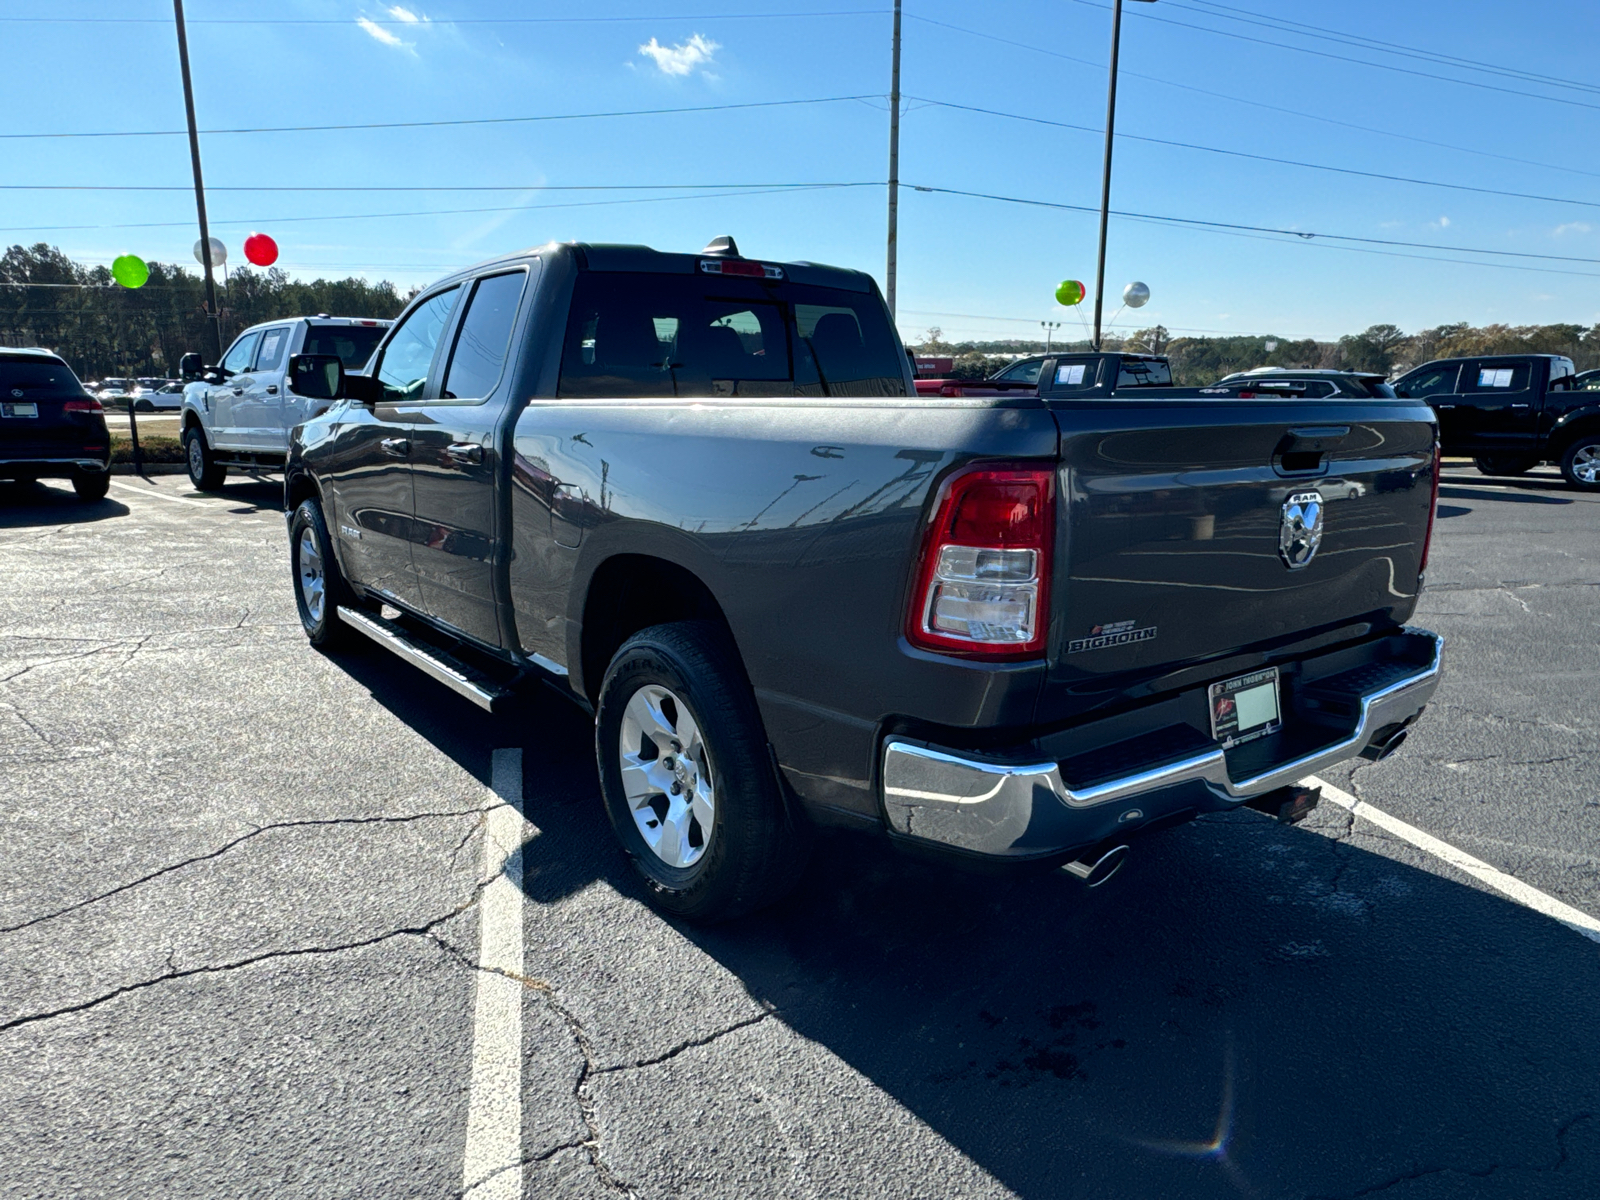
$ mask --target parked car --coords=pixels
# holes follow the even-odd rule
[[[1259,390],[1311,399],[1317,399],[1341,396],[1364,398],[1377,397],[1392,398],[1395,394],[1384,374],[1313,368],[1290,368],[1273,366],[1232,373],[1219,380],[1218,384],[1247,383],[1256,385]]]
[[[326,401],[313,401],[296,389],[286,370],[289,359],[298,354],[337,357],[342,369],[354,371],[364,365],[391,321],[374,319],[319,316],[291,318],[251,326],[236,338],[218,366],[203,366],[197,354],[184,355],[180,365],[187,382],[182,396],[182,433],[190,479],[197,490],[213,490],[220,487],[230,466],[257,472],[282,470],[291,428],[326,408]]]
[[[110,377],[100,382],[96,387],[96,394],[102,401],[124,399],[137,392],[139,388],[136,380],[128,378]]]
[[[1573,378],[1570,390],[1579,391],[1600,391],[1600,369],[1595,369],[1576,374]]]
[[[41,349],[0,348],[0,480],[68,479],[81,500],[98,501],[107,495],[109,484],[110,441],[101,402],[87,393],[66,362],[52,352]]]
[[[727,238],[697,254],[660,253],[642,246],[551,245],[477,265],[421,291],[383,339],[366,374],[346,375],[336,357],[291,355],[289,377],[336,402],[292,432],[285,481],[291,573],[301,624],[319,648],[362,634],[487,710],[542,678],[594,713],[602,801],[654,904],[687,918],[723,918],[770,900],[793,880],[814,824],[876,829],[918,850],[969,859],[1057,862],[1094,882],[1115,868],[1138,833],[1249,805],[1293,820],[1316,799],[1298,780],[1352,756],[1384,757],[1403,741],[1440,677],[1441,640],[1407,625],[1423,581],[1437,485],[1436,422],[1426,404],[1390,398],[1309,400],[1167,397],[1115,406],[1071,396],[923,397],[872,277],[854,270],[744,258]],[[1332,477],[1361,485],[1353,496],[1321,494]]]
[[[156,381],[161,385],[149,391],[143,391],[131,401],[134,412],[179,411],[183,405],[184,386],[180,381],[164,382]]]
[[[1562,355],[1535,354],[1444,359],[1423,364],[1393,381],[1398,395],[1425,400],[1438,411],[1444,454],[1472,456],[1480,471],[1489,475],[1520,475],[1544,461],[1557,464],[1569,485],[1584,490],[1600,490],[1600,395],[1578,386],[1572,361]]]

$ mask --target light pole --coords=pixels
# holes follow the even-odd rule
[[[886,274],[886,302],[892,322],[896,315],[897,287],[898,186],[902,5],[901,0],[894,0],[893,10],[890,109],[890,124]]]
[[[220,325],[217,312],[213,267],[196,121],[184,15],[182,0],[173,0],[182,79],[202,250],[201,259],[203,267],[208,328],[212,345],[210,350],[212,363],[220,363],[222,351]]]
[[[1109,70],[1107,113],[1105,127],[1105,138],[1095,296],[1093,349],[1099,352],[1102,342],[1102,330],[1103,292],[1111,178],[1120,34],[1123,0],[1114,0],[1112,37]],[[1152,4],[1156,0],[1140,0]]]
[[[1051,341],[1054,330],[1058,329],[1061,325],[1061,321],[1041,321],[1040,324],[1046,331],[1046,340],[1045,355],[1050,354]]]

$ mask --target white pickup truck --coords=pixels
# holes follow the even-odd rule
[[[301,354],[338,356],[347,371],[358,372],[393,321],[375,319],[319,316],[287,318],[252,326],[238,335],[218,366],[204,366],[198,353],[184,355],[179,368],[186,382],[181,412],[182,432],[189,475],[196,490],[209,491],[220,487],[230,466],[254,472],[282,470],[292,429],[327,408],[328,402],[296,394],[287,375],[290,357]]]

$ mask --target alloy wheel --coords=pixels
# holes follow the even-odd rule
[[[1600,444],[1590,444],[1582,447],[1572,456],[1572,474],[1585,485],[1593,485],[1600,482]]]
[[[708,751],[698,725],[686,704],[667,687],[651,684],[639,688],[628,701],[620,723],[618,752],[624,793],[637,828],[646,845],[667,867],[690,868],[704,856],[713,835],[716,799],[714,778]]]
[[[298,544],[297,571],[302,598],[313,625],[322,622],[325,604],[326,585],[325,568],[321,551],[313,530],[309,527],[302,529]]]

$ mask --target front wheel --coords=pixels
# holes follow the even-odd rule
[[[79,499],[86,502],[97,502],[107,497],[110,481],[109,472],[91,472],[77,471],[72,477],[72,486]]]
[[[1600,431],[1579,435],[1567,448],[1562,457],[1560,466],[1563,476],[1570,485],[1583,491],[1600,491]]]
[[[751,690],[730,638],[718,624],[696,621],[653,626],[631,637],[613,658],[602,685],[597,714],[597,752],[602,794],[612,826],[644,883],[652,905],[671,915],[704,922],[727,920],[775,901],[793,885],[805,863],[805,831],[786,810]]]
[[[138,400],[134,406],[134,411],[141,413],[149,413],[155,411],[155,406],[150,400]]]
[[[327,525],[319,503],[313,498],[301,502],[292,515],[289,531],[291,570],[297,607],[302,626],[311,644],[320,649],[334,648],[348,643],[352,630],[337,616],[336,607],[352,603],[349,591],[333,553]]]
[[[1515,476],[1524,474],[1538,464],[1539,460],[1535,457],[1511,454],[1486,454],[1475,457],[1474,462],[1481,474],[1492,476]]]
[[[197,425],[191,425],[185,432],[186,464],[193,487],[199,491],[214,491],[220,489],[226,475],[226,467],[218,464],[201,428]]]

